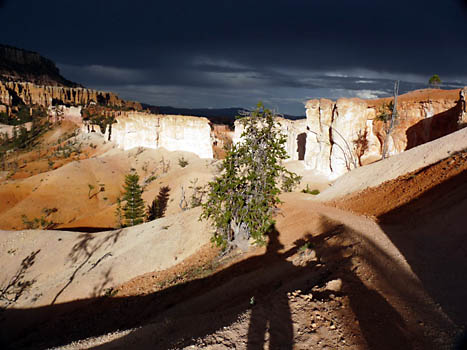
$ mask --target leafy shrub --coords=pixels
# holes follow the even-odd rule
[[[301,189],[303,190],[300,192],[314,195],[316,195],[320,194],[320,191],[317,189],[315,189],[311,190],[308,185],[309,184],[307,184],[305,189]]]
[[[50,221],[46,219],[46,216],[42,216],[39,218],[34,218],[30,220],[29,220],[27,216],[23,214],[21,217],[24,225],[26,229],[50,229],[56,226],[57,224],[50,220]]]
[[[187,166],[190,163],[186,160],[185,160],[183,156],[182,157],[178,159],[178,162],[179,166],[183,168]]]

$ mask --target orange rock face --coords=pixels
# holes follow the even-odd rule
[[[396,154],[451,133],[467,125],[467,114],[465,98],[467,91],[467,87],[461,90],[448,90],[428,89],[415,91],[399,96],[397,103],[397,117],[395,125],[389,137],[385,137],[390,123],[385,123],[378,118],[383,107],[391,102],[393,98],[369,100],[355,99],[340,99],[336,102],[324,99],[308,101],[306,106],[307,110],[307,131],[309,135],[306,146],[305,162],[308,167],[319,171],[330,177],[334,178],[339,176],[356,166],[373,162],[381,158],[385,140],[387,143],[389,155]]]
[[[451,133],[459,128],[459,121],[461,118],[461,109],[460,94],[462,90],[438,90],[426,89],[412,92],[408,94],[400,96],[397,107],[398,113],[398,117],[396,125],[392,134],[394,145],[394,152],[399,153],[403,151],[433,140]],[[375,134],[380,140],[384,139],[383,123],[379,121],[374,121],[375,130]],[[374,100],[375,104],[372,107],[377,107],[379,103],[389,102],[389,98],[388,99]]]
[[[87,105],[92,102],[110,106],[125,107],[139,110],[143,109],[138,102],[128,102],[121,99],[115,94],[110,92],[106,92],[83,88],[79,87],[73,88],[58,86],[41,86],[26,82],[0,82],[0,103],[6,106],[10,106],[17,104],[17,100],[27,105],[36,105],[46,107],[57,104],[78,106],[81,105]]]

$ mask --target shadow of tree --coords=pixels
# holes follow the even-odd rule
[[[24,330],[14,344],[23,346],[32,345],[37,349],[60,345],[74,341],[119,330],[140,327],[124,337],[95,349],[124,348],[142,341],[146,346],[140,347],[162,349],[179,348],[193,343],[193,339],[205,336],[232,324],[243,313],[249,310],[251,315],[246,343],[248,349],[263,348],[268,339],[269,348],[293,349],[294,337],[287,293],[298,287],[306,291],[324,283],[329,278],[341,278],[347,286],[343,291],[349,294],[351,305],[369,349],[408,349],[410,342],[405,334],[404,324],[399,315],[377,291],[369,289],[353,271],[346,250],[353,248],[352,244],[332,240],[351,230],[346,226],[326,220],[327,226],[322,234],[308,235],[295,242],[293,248],[283,252],[276,231],[272,233],[265,254],[251,257],[230,266],[208,277],[171,287],[159,292],[148,295],[122,298],[96,298],[26,310],[9,310],[8,318],[35,317],[35,313],[48,314],[50,321],[39,328]],[[317,261],[308,261],[298,266],[290,261],[308,241],[318,254]],[[75,248],[84,252],[85,258],[90,255],[89,241],[84,237]],[[151,324],[150,331],[143,326]],[[323,293],[319,296],[324,299],[328,297]],[[254,305],[250,304],[254,296]]]
[[[98,285],[94,286],[92,296],[93,298],[97,298],[103,295],[104,294],[108,296],[113,296],[114,291],[113,288],[107,286],[113,285],[112,284],[113,280],[110,276],[111,272],[112,272],[112,268],[108,268],[106,272],[102,273],[102,282]]]
[[[250,296],[258,295],[258,302],[262,298],[259,292],[272,283],[280,285],[280,280],[306,267],[296,267],[284,260],[296,252],[298,246],[279,254],[278,239],[273,239],[266,254],[249,258],[205,278],[174,286],[150,295],[122,298],[97,298],[47,306],[26,310],[11,310],[7,316],[11,319],[20,319],[24,317],[34,318],[39,314],[47,314],[50,321],[39,328],[23,330],[16,339],[22,346],[33,345],[36,349],[44,348],[110,332],[120,329],[145,325],[150,321],[166,323],[173,313],[180,319],[191,314],[204,314],[222,309],[227,310],[221,319],[199,328],[193,327],[191,333],[180,334],[180,337],[163,340],[157,345],[159,349],[170,348],[173,344],[205,334],[232,323],[239,314],[250,307]],[[77,261],[76,256],[83,256],[85,260],[89,258],[96,247],[90,248],[90,238],[85,236],[75,245],[71,258]],[[41,345],[37,339],[48,339]],[[263,270],[269,270],[273,273],[262,274]],[[183,330],[182,324],[175,328]],[[76,310],[71,313],[65,310]],[[82,262],[78,268],[83,267]]]
[[[69,255],[70,264],[79,264],[74,270],[67,282],[58,292],[55,296],[51,304],[55,304],[57,300],[60,296],[69,286],[73,282],[77,275],[88,262],[95,253],[97,251],[107,243],[114,244],[117,242],[123,230],[120,229],[104,235],[100,235],[88,233],[83,233],[78,236],[78,242],[73,247]],[[100,262],[108,256],[111,256],[111,253],[107,252],[92,265],[91,270]]]
[[[32,252],[23,259],[17,271],[10,279],[0,290],[0,312],[4,310],[10,306],[10,305],[14,305],[27,289],[31,287],[36,281],[34,279],[30,280],[25,280],[25,276],[28,269],[34,265],[36,258],[40,251],[40,249]]]

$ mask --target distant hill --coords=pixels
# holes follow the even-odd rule
[[[81,85],[68,80],[63,77],[53,61],[42,56],[38,53],[5,45],[0,44],[0,81],[29,82],[39,85],[75,87],[80,87]]]
[[[149,109],[152,113],[159,114],[182,115],[205,117],[211,121],[212,123],[233,125],[235,121],[237,116],[241,115],[242,112],[247,112],[249,110],[241,107],[223,108],[214,109],[210,108],[197,108],[193,109],[189,108],[180,108],[168,106],[154,106],[146,104],[142,104],[144,109]],[[299,119],[304,119],[306,116],[299,116],[283,115],[285,118],[294,120]]]

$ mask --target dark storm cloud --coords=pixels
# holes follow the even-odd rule
[[[456,87],[467,83],[467,14],[464,1],[455,0],[437,1],[402,1],[272,0],[242,1],[220,0],[156,2],[152,1],[94,0],[71,2],[52,0],[45,2],[16,0],[0,11],[0,20],[5,24],[0,33],[1,42],[38,51],[58,62],[66,77],[92,87],[101,86],[150,103],[163,103],[163,96],[172,103],[189,107],[203,101],[228,106],[254,103],[253,99],[261,98],[275,101],[290,113],[304,113],[301,101],[311,97],[378,96],[390,94],[394,79],[400,79],[402,89],[425,87],[429,77],[436,73]]]

